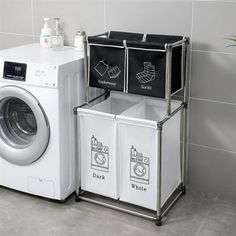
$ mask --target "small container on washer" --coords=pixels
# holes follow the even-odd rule
[[[84,51],[84,39],[86,35],[86,32],[84,31],[77,31],[75,35],[74,41],[74,45],[75,49],[80,51]]]

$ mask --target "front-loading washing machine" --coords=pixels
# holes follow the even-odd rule
[[[27,45],[0,51],[0,166],[0,185],[17,190],[53,199],[63,200],[75,190],[75,148],[73,108],[85,101],[83,74],[83,55],[75,50],[71,47],[65,47],[61,50],[55,51],[52,49],[41,48],[38,44]]]

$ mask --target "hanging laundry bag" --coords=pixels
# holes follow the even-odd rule
[[[150,99],[148,98],[117,116],[118,130],[118,156],[120,169],[119,190],[120,200],[154,210],[156,210],[157,202],[157,165],[158,141],[157,122],[163,119],[166,114],[166,102],[159,99]],[[181,182],[180,167],[180,112],[179,112],[163,125],[162,174],[162,193],[161,204],[162,206]],[[177,100],[171,103],[173,109],[177,108],[180,104]]]
[[[166,98],[166,52],[165,43],[171,43],[184,39],[180,36],[154,35],[146,35],[146,42],[141,42],[127,41],[127,92],[137,94],[162,98]],[[181,89],[183,85],[182,83],[181,70],[182,47],[173,48],[172,59],[172,82],[171,93],[174,93]]]
[[[111,31],[108,38],[96,37],[88,37],[89,53],[89,85],[93,87],[108,89],[119,91],[124,91],[125,89],[126,55],[125,40],[136,40],[141,41],[144,35],[140,34],[127,33]]]
[[[123,112],[127,109],[136,104],[141,100],[141,96],[130,95],[126,95],[116,92],[111,92],[110,97],[104,101],[88,109],[84,108],[78,108],[78,125],[79,123],[78,131],[80,143],[79,142],[81,161],[81,188],[84,190],[102,195],[116,199],[118,198],[117,183],[117,170],[118,166],[116,150],[117,134],[117,128],[115,116]]]

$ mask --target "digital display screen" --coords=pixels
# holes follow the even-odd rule
[[[11,62],[5,61],[4,64],[4,70],[3,77],[4,79],[8,79],[20,81],[25,81],[26,77],[26,74],[27,64],[15,62]]]
[[[17,72],[21,72],[21,67],[17,66],[15,68],[16,73]]]

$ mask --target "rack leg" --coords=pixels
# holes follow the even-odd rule
[[[179,192],[180,190],[183,196],[184,195],[186,194],[186,188],[184,183],[182,182],[178,188]]]
[[[161,224],[162,216],[161,218],[162,212],[161,206],[162,188],[162,179],[161,181],[162,173],[162,125],[158,123],[157,127],[158,135],[158,140],[157,163],[157,205],[156,220],[156,224],[157,226],[161,226]]]
[[[75,201],[78,202],[80,201],[79,195],[80,197],[81,188],[77,188],[79,189],[76,189],[75,194]]]
[[[182,195],[185,195],[186,193],[186,188],[183,184],[182,189]]]
[[[159,226],[163,225],[162,224],[162,217],[160,216],[158,217],[157,217],[156,221],[156,225]]]

